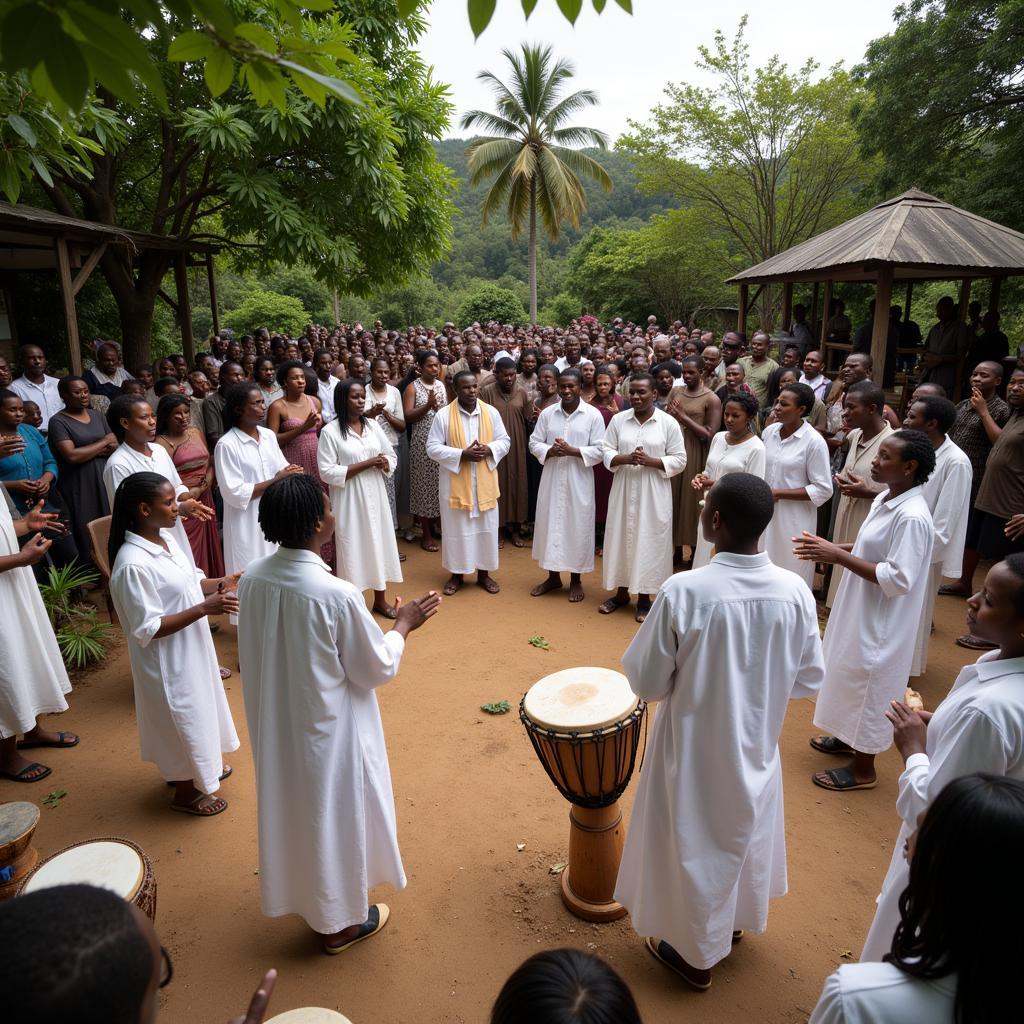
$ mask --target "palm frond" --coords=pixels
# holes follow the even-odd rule
[[[558,95],[561,91],[564,82],[574,75],[574,66],[569,60],[559,59],[549,71],[544,79],[538,98],[536,113],[539,118],[546,119],[553,108],[558,102]]]
[[[570,168],[565,164],[548,148],[544,148],[539,155],[538,161],[539,167],[537,197],[539,210],[546,230],[553,239],[558,237],[561,221],[568,220],[574,227],[578,227],[585,207],[585,197],[579,180]]]
[[[511,228],[512,239],[517,239],[528,222],[531,192],[530,183],[521,176],[514,176],[508,196],[507,213]]]
[[[522,127],[507,118],[487,111],[473,110],[465,113],[460,120],[460,126],[464,129],[472,129],[479,126],[490,134],[512,138],[521,136],[523,131]]]
[[[505,166],[500,170],[485,197],[481,206],[481,223],[486,226],[491,216],[501,208],[505,203],[515,179],[512,162],[508,161]]]
[[[498,171],[506,164],[514,160],[521,148],[521,144],[513,140],[497,138],[485,138],[476,140],[466,148],[466,156],[471,176],[471,183],[475,186],[485,177]]]
[[[613,187],[612,179],[602,165],[592,158],[576,150],[558,146],[550,146],[550,152],[577,175],[588,177],[598,182],[605,191],[611,191]]]
[[[537,154],[533,147],[528,145],[520,148],[518,153],[514,162],[514,172],[517,176],[522,177],[529,181],[536,175],[538,167],[537,160]]]
[[[545,113],[544,120],[550,131],[555,131],[569,117],[586,108],[597,105],[598,101],[597,94],[591,90],[579,90],[563,98],[553,107]],[[607,145],[607,137],[602,132],[595,132],[604,139],[604,145]]]
[[[496,104],[508,119],[516,122],[523,126],[529,124],[530,116],[510,87],[489,71],[482,71],[477,74],[477,79],[490,85],[495,97]]]

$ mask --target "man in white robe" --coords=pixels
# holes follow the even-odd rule
[[[537,502],[532,554],[542,569],[548,570],[548,578],[530,590],[533,597],[562,588],[561,572],[570,572],[569,602],[576,603],[585,597],[580,574],[592,572],[594,566],[596,505],[593,467],[602,462],[605,427],[601,413],[580,399],[581,379],[578,370],[567,369],[559,376],[558,385],[561,402],[542,410],[529,441],[529,450],[543,467]]]
[[[407,884],[397,844],[395,808],[382,725],[374,690],[396,676],[408,634],[436,612],[441,599],[434,592],[399,608],[393,629],[384,635],[366,608],[361,593],[350,583],[335,577],[319,555],[320,546],[332,539],[335,517],[315,480],[298,474],[275,481],[261,497],[260,522],[270,543],[281,547],[248,567],[239,585],[239,648],[247,720],[256,770],[261,893],[264,914],[273,917],[297,912],[324,940],[324,951],[336,954],[380,930],[390,915],[386,904],[368,905],[369,888],[385,883],[400,891]]]
[[[721,478],[709,492],[702,515],[703,534],[718,552],[706,567],[674,575],[661,589],[645,621],[622,658],[622,666],[634,692],[644,699],[660,701],[639,783],[615,892],[651,953],[699,990],[711,985],[711,968],[728,954],[739,930],[765,931],[769,898],[784,896],[787,887],[782,782],[778,741],[790,699],[814,696],[824,670],[814,598],[799,576],[776,566],[756,547],[775,509],[770,487],[756,476],[738,472]]]
[[[449,596],[461,589],[464,575],[477,572],[479,586],[489,593],[498,593],[499,585],[489,574],[498,568],[498,504],[481,510],[479,494],[479,468],[482,464],[492,474],[510,449],[511,440],[498,412],[478,400],[479,388],[477,375],[469,370],[455,375],[456,400],[436,413],[426,443],[426,455],[439,464],[439,499],[442,530],[441,563],[451,574],[442,591]],[[470,468],[470,509],[452,507],[453,481],[465,464]],[[450,419],[459,416],[466,448],[453,447],[450,443]],[[482,416],[489,416],[491,440],[485,444],[480,444]]]

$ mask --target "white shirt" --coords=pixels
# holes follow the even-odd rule
[[[832,381],[820,373],[815,378],[809,378],[802,371],[798,382],[808,385],[814,393],[816,398],[823,402],[828,391],[831,386]]]
[[[956,989],[955,977],[949,976],[933,980],[919,980],[908,975],[892,964],[886,963],[844,964],[827,978],[819,1001],[810,1018],[809,1024],[953,1024]]]
[[[44,374],[42,384],[35,384],[24,375],[16,379],[9,385],[9,389],[20,396],[24,400],[33,401],[38,405],[42,418],[40,429],[43,433],[47,430],[49,419],[64,408],[64,404],[58,392],[58,378],[50,376]]]
[[[337,414],[335,410],[334,395],[336,387],[339,382],[333,375],[329,375],[328,381],[324,382],[317,377],[318,396],[321,402],[321,415],[324,425],[337,418]]]
[[[935,451],[936,466],[923,487],[924,496],[931,511],[935,534],[932,562],[941,565],[943,575],[952,578],[960,578],[970,503],[972,467],[969,457],[947,436]]]
[[[404,422],[404,412],[401,394],[393,385],[386,384],[383,393],[374,390],[372,386],[368,384],[365,389],[364,408],[369,409],[377,403],[383,403],[387,412]],[[381,416],[373,421],[380,428],[392,446],[397,446],[399,442],[398,434],[385,417]]]

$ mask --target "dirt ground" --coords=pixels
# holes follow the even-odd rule
[[[0,781],[0,801],[41,798],[61,787],[68,793],[55,809],[44,808],[35,841],[42,857],[89,837],[124,836],[138,842],[151,858],[158,883],[157,929],[174,962],[174,979],[161,995],[161,1021],[218,1024],[241,1012],[266,968],[280,970],[270,1015],[300,1006],[334,1007],[357,1024],[412,1022],[484,1022],[503,981],[524,958],[542,949],[573,945],[609,960],[632,987],[645,1022],[805,1022],[830,971],[858,954],[898,828],[894,805],[899,759],[893,750],[880,757],[877,790],[834,796],[811,785],[809,775],[827,761],[808,747],[813,706],[804,700],[792,703],[782,737],[790,893],[773,904],[767,934],[747,937],[719,967],[708,993],[694,993],[650,957],[626,919],[600,926],[578,921],[563,908],[551,866],[567,859],[568,807],[545,775],[518,720],[517,701],[533,682],[554,670],[590,664],[615,668],[636,627],[630,614],[599,616],[600,572],[586,579],[587,600],[571,607],[562,592],[533,600],[527,590],[542,577],[526,551],[505,547],[497,576],[504,589],[494,597],[472,586],[445,602],[439,615],[411,638],[399,677],[379,692],[392,769],[401,847],[409,882],[404,892],[376,891],[371,897],[389,903],[393,917],[381,935],[338,957],[327,958],[299,917],[265,919],[259,905],[254,783],[238,672],[225,684],[243,747],[230,759],[236,771],[220,792],[231,805],[221,816],[203,820],[169,812],[169,794],[152,766],[139,762],[129,667],[123,644],[102,669],[78,681],[59,726],[81,732],[82,744],[72,751],[45,751],[54,774],[35,788]],[[939,598],[928,673],[919,689],[933,708],[972,655],[951,643],[963,626],[963,601]],[[444,581],[438,558],[405,544],[409,557],[402,594],[412,597]],[[225,623],[215,639],[223,665],[237,666],[234,630]],[[479,705],[503,699],[514,705],[510,714],[492,718]],[[535,633],[551,641],[548,652],[527,645]],[[636,777],[623,799],[628,818]]]

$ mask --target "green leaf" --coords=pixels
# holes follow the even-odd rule
[[[200,21],[209,22],[223,38],[234,39],[234,18],[232,12],[233,5],[228,5],[222,0],[188,0],[188,5]],[[305,6],[311,6],[308,2]]]
[[[312,11],[325,12],[332,11],[335,7],[335,0],[302,0],[302,6]]]
[[[119,98],[132,105],[138,105],[140,98],[136,86],[125,65],[109,54],[97,49],[89,43],[82,43],[82,50],[88,61],[92,75]],[[162,103],[163,93],[162,86],[158,102]]]
[[[322,42],[317,43],[315,47],[317,51],[331,56],[347,63],[356,63],[359,59],[353,50],[343,43],[337,41],[327,40]]]
[[[606,0],[592,0],[594,10],[599,14],[602,13],[606,5]]]
[[[566,18],[574,25],[578,17],[582,7],[582,0],[557,0],[558,6]]]
[[[616,1],[620,8],[630,14],[633,14],[632,7],[632,0],[616,0]]]
[[[234,76],[234,62],[230,54],[222,48],[218,47],[210,55],[205,62],[204,75],[207,86],[212,96],[216,97],[221,95],[231,86]]]
[[[526,18],[528,19],[537,5],[538,0],[522,0],[522,7]]]
[[[496,5],[496,0],[468,0],[468,13],[471,29],[477,39],[487,27],[492,18]]]
[[[0,159],[0,189],[12,203],[16,203],[20,195],[21,187],[21,179],[13,160],[9,154],[5,154],[3,159]]]
[[[91,84],[89,70],[81,48],[76,41],[69,36],[62,29],[51,39],[45,63],[46,72],[53,87],[62,101],[71,109],[77,109],[84,99]]]
[[[29,158],[38,175],[48,187],[53,187],[53,180],[47,167],[35,154],[29,154]]]
[[[3,65],[12,71],[22,68],[32,68],[47,59],[50,43],[57,34],[63,34],[63,27],[58,16],[39,4],[31,3],[13,7],[4,19],[0,28],[0,39],[3,43]]]
[[[26,120],[18,114],[12,113],[7,116],[7,122],[22,139],[31,147],[35,147],[37,143],[37,136]]]
[[[241,22],[234,27],[237,35],[250,42],[270,54],[276,54],[278,50],[277,40],[265,27],[252,22]]]
[[[328,94],[327,90],[312,79],[307,73],[299,74],[290,70],[290,76],[293,82],[302,93],[319,107],[324,107]]]
[[[214,40],[206,33],[195,31],[186,31],[178,36],[170,43],[167,53],[167,60],[174,62],[189,62],[208,58],[216,47]]]
[[[352,86],[338,78],[316,72],[297,63],[282,58],[277,63],[287,68],[295,74],[306,76],[346,102],[354,105],[363,106],[364,102],[361,96]]]
[[[397,0],[398,13],[400,17],[405,18],[412,14],[417,8],[419,0]]]

